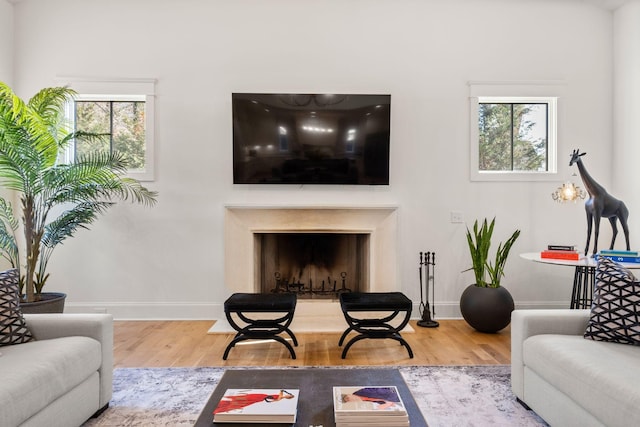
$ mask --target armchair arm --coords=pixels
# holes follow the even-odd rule
[[[536,309],[532,310],[516,310],[512,311],[511,332],[511,379],[513,392],[518,398],[523,399],[523,378],[524,374],[523,347],[524,341],[531,336],[545,334],[576,335],[583,335],[586,329],[590,314],[590,310],[558,309]]]
[[[110,401],[112,394],[113,360],[113,318],[111,314],[91,314],[71,313],[67,314],[57,313],[48,313],[46,314],[23,314],[27,325],[37,340],[43,340],[71,336],[84,336],[92,338],[100,342],[102,351],[102,363],[99,371],[101,387],[100,396],[100,408]]]

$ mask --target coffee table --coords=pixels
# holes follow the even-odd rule
[[[257,369],[235,369],[227,370],[206,403],[194,426],[199,427],[219,426],[238,427],[243,424],[232,423],[213,423],[213,411],[226,390],[230,388],[300,388],[300,393],[296,426],[305,427],[335,427],[333,413],[332,386],[383,386],[392,385],[397,387],[408,413],[411,427],[427,427],[426,423],[400,372],[396,369],[368,368],[337,369],[328,368]],[[283,424],[260,424],[260,426],[283,426]]]

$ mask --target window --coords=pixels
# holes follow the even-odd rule
[[[108,136],[101,140],[83,141],[76,141],[72,149],[74,156],[92,152],[108,153],[118,152],[123,155],[129,168],[133,171],[143,171],[145,167],[145,153],[146,149],[145,130],[145,99],[117,100],[111,98],[90,100],[86,97],[80,96],[74,103],[74,119],[75,129],[88,132],[107,134]]]
[[[539,100],[512,102],[508,99],[480,98],[478,106],[479,171],[522,171],[545,172],[549,170],[548,153],[549,134],[548,129],[550,103]]]
[[[471,108],[471,179],[477,181],[531,181],[557,179],[557,96],[511,96],[510,93],[527,93],[533,90],[527,85],[515,87],[506,85],[472,85]],[[546,90],[556,95],[559,90],[553,87]],[[545,92],[537,84],[534,91]],[[483,94],[495,92],[499,94],[494,96]],[[472,96],[480,92],[481,96]]]
[[[66,161],[72,161],[80,155],[91,152],[99,152],[104,153],[117,152],[123,155],[129,168],[128,175],[142,181],[150,181],[154,179],[153,150],[153,111],[153,81],[73,81],[65,83],[79,93],[68,108],[68,117],[74,129],[89,132],[107,134],[102,140],[84,141],[76,141],[65,154]]]

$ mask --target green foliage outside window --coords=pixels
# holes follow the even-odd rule
[[[145,165],[145,103],[138,101],[75,101],[75,109],[76,130],[81,131],[106,135],[110,137],[88,141],[77,141],[75,149],[76,157],[92,153],[101,153],[105,154],[117,152],[124,158],[130,170],[144,169]]]
[[[548,171],[547,158],[547,145],[548,141],[547,126],[547,104],[479,103],[479,170],[484,171]]]

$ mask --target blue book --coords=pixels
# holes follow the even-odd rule
[[[625,256],[629,256],[636,257],[640,256],[640,252],[636,251],[616,250],[601,250],[598,252],[602,255],[610,255]]]
[[[610,259],[617,262],[622,263],[640,263],[640,257],[636,256],[623,256],[613,255],[603,254],[601,251],[599,255]]]

